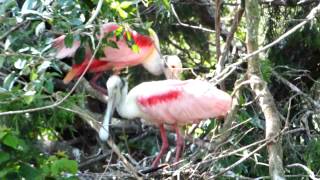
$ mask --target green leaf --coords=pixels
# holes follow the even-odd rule
[[[41,172],[38,170],[34,168],[27,164],[22,164],[20,168],[20,173],[24,178],[28,180],[28,179],[32,180],[30,179],[41,179]]]
[[[4,79],[3,84],[3,88],[8,90],[9,91],[12,89],[13,85],[17,79],[18,78],[15,73],[16,72],[13,72],[10,74]]]
[[[73,35],[69,33],[70,34],[67,34],[64,40],[64,43],[67,48],[71,48],[73,44],[74,39]]]
[[[134,3],[130,1],[123,1],[122,3],[121,1],[120,8],[125,9],[126,9]]]
[[[76,64],[79,64],[83,62],[85,57],[85,51],[86,51],[84,47],[82,46],[79,48],[78,48],[75,54],[75,60]]]
[[[21,151],[25,149],[25,146],[24,141],[23,141],[16,136],[10,133],[11,134],[8,134],[4,137],[2,141],[3,143],[4,144],[16,150],[17,150]]]
[[[8,153],[0,151],[0,164],[1,164],[9,160],[10,159],[10,155]]]
[[[107,46],[117,49],[119,49],[119,48],[116,42],[114,41],[108,41]]]
[[[170,10],[170,5],[168,0],[161,0],[164,6],[167,10]]]
[[[37,79],[38,77],[38,75],[35,69],[33,68],[30,74],[30,80],[33,81]]]
[[[46,80],[44,84],[44,86],[49,93],[53,93],[54,89],[53,81],[51,80]]]
[[[56,160],[52,165],[51,170],[54,175],[58,175],[62,172],[66,172],[75,174],[77,172],[78,168],[77,162],[73,160],[69,160],[69,159],[64,158],[62,159]]]
[[[8,132],[7,133],[6,128],[4,128],[0,127],[0,140],[5,136],[9,133]]]
[[[126,19],[128,17],[128,13],[122,9],[120,8],[117,9],[117,10],[121,18]]]
[[[140,50],[138,45],[135,44],[131,46],[132,51],[135,53],[139,53]]]
[[[114,9],[118,9],[120,7],[120,3],[116,1],[115,1],[111,3],[110,8]]]
[[[24,94],[23,98],[24,102],[28,104],[32,103],[35,97],[36,91],[34,90],[29,90]]]

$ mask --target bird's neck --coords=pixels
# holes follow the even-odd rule
[[[122,89],[121,94],[117,108],[117,111],[121,117],[128,119],[133,119],[139,117],[138,111],[139,112],[134,100],[135,99],[129,96],[131,95],[128,95],[128,87],[126,84],[125,87]]]

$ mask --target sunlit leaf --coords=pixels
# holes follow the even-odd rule
[[[126,9],[132,5],[134,3],[130,1],[124,1],[120,3],[120,8],[125,9]]]
[[[15,60],[14,67],[20,70],[24,68],[27,62],[26,60],[18,59],[16,62]]]
[[[51,171],[54,173],[52,174],[58,175],[62,172],[76,173],[78,169],[78,165],[76,161],[72,160],[68,160],[68,159],[63,158],[58,160],[57,160],[52,164]]]
[[[25,14],[29,13],[28,9],[29,10],[36,8],[37,4],[37,1],[33,0],[26,0],[23,5],[21,9],[21,13],[24,14]]]
[[[116,1],[113,1],[110,6],[110,8],[114,9],[118,9],[120,7],[120,3]]]
[[[128,17],[128,13],[121,8],[118,8],[117,10],[120,16],[120,17],[124,19]]]
[[[135,53],[139,53],[140,50],[138,45],[135,44],[131,46],[132,51]]]
[[[167,10],[170,10],[170,5],[168,0],[161,0],[164,6]]]
[[[25,103],[29,104],[34,100],[35,96],[33,96],[37,93],[36,92],[35,90],[30,90],[26,92],[23,97]]]
[[[36,69],[32,69],[31,73],[30,74],[30,80],[33,81],[37,79],[38,77],[38,73],[34,70]]]

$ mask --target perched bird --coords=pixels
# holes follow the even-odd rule
[[[122,37],[118,40],[116,36],[116,31],[123,27],[115,23],[109,23],[102,25],[100,31],[100,36],[97,38],[106,38],[107,41],[114,43],[116,47],[107,46],[103,48],[104,56],[98,59],[94,58],[87,72],[95,73],[95,75],[90,82],[94,87],[99,87],[94,83],[104,72],[112,69],[118,71],[126,67],[131,66],[142,64],[146,70],[155,75],[159,75],[163,73],[163,64],[161,60],[160,50],[158,37],[154,31],[150,29],[150,36],[140,34],[133,30],[122,31]],[[67,57],[72,57],[80,46],[80,41],[74,40],[72,45],[70,48],[66,47],[64,41],[66,36],[62,35],[54,40],[53,45],[57,50],[56,54],[56,58],[61,59]],[[81,75],[83,73],[91,58],[91,51],[87,48],[85,57],[84,61],[80,64],[73,65],[72,68],[65,77],[63,81],[66,84],[76,77]],[[128,45],[128,40],[132,39],[138,47],[138,52],[134,52]]]
[[[115,74],[108,79],[107,84],[108,94],[109,96],[107,109],[102,128],[100,130],[99,135],[101,140],[106,141],[109,136],[109,123],[115,108],[120,116],[128,119],[141,118],[154,124],[159,126],[162,142],[162,146],[158,156],[157,156],[152,165],[152,166],[156,168],[162,156],[168,149],[168,143],[164,125],[171,125],[175,130],[177,135],[176,152],[175,160],[178,161],[181,153],[184,142],[179,130],[179,127],[188,124],[199,123],[201,120],[212,117],[225,117],[231,107],[231,96],[225,92],[216,88],[208,82],[199,80],[168,80],[145,82],[138,85],[131,89],[128,94],[128,83]]]

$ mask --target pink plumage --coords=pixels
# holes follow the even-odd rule
[[[231,108],[232,97],[227,93],[218,89],[208,82],[199,80],[188,80],[184,81],[178,80],[169,80],[146,82],[140,84],[131,89],[127,95],[127,84],[118,76],[113,75],[108,79],[107,86],[109,98],[107,109],[103,124],[103,128],[100,129],[99,135],[102,140],[107,140],[109,136],[108,126],[115,106],[120,116],[128,119],[141,118],[158,126],[159,126],[162,141],[162,145],[159,154],[152,164],[153,168],[157,166],[162,156],[169,148],[164,125],[170,125],[175,129],[177,136],[176,162],[179,158],[183,147],[183,139],[180,133],[180,126],[188,124],[198,123],[202,120],[213,117],[225,117]]]
[[[231,99],[230,95],[218,89],[207,82],[198,80],[189,80],[185,81],[173,80],[167,80],[163,81],[156,81],[143,83],[135,88],[144,89],[143,94],[137,96],[137,103],[143,114],[149,118],[146,119],[152,119],[152,123],[159,124],[173,124],[182,125],[196,123],[204,119],[212,117],[224,117],[230,108],[231,104]]]
[[[120,28],[119,24],[113,23],[105,23],[100,29],[100,36],[97,36],[97,38],[107,38],[108,41],[113,41],[117,46],[116,48],[114,47],[107,46],[103,48],[104,56],[93,60],[96,61],[92,63],[87,72],[95,72],[97,77],[93,78],[95,80],[105,71],[112,70],[110,69],[120,70],[126,67],[141,64],[151,73],[155,75],[159,75],[163,72],[162,68],[159,51],[159,44],[157,35],[153,32],[150,36],[140,34],[133,30],[127,30],[121,33],[122,37],[118,40],[116,39],[116,35],[114,34],[110,36],[104,36],[110,33],[114,32]],[[66,57],[72,57],[80,46],[80,41],[76,40],[73,41],[73,44],[71,48],[66,47],[64,43],[65,35],[62,35],[54,40],[53,47],[57,49],[56,56],[59,60]],[[83,73],[84,69],[88,64],[92,54],[91,50],[87,46],[86,51],[86,55],[84,61],[80,64],[74,65],[64,79],[64,83],[69,83],[73,79]],[[138,52],[134,52],[128,45],[127,43],[128,33],[134,41],[138,48]],[[96,82],[92,82],[93,84]]]

